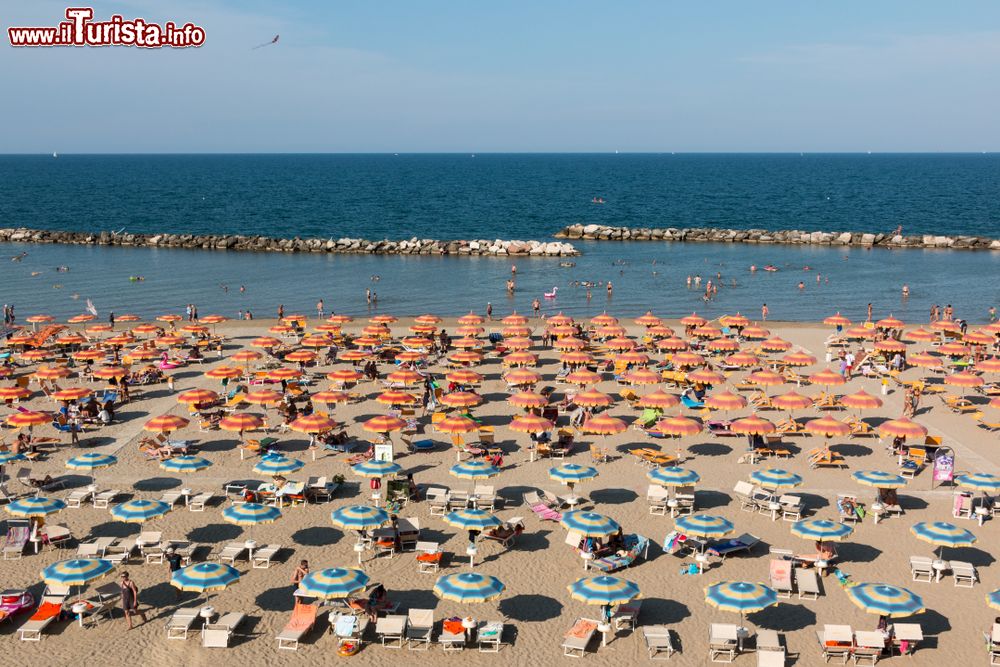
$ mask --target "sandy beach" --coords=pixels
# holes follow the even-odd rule
[[[823,437],[797,433],[782,438],[792,457],[745,463],[746,436],[718,437],[707,432],[678,439],[654,439],[632,428],[614,436],[579,435],[566,461],[529,460],[529,436],[506,428],[518,410],[508,403],[502,361],[489,353],[475,369],[486,376],[478,391],[485,401],[472,414],[495,429],[496,444],[505,451],[502,473],[491,480],[503,502],[495,514],[503,520],[524,516],[525,531],[508,550],[494,542],[481,544],[473,572],[497,576],[507,587],[497,601],[466,605],[439,599],[431,591],[437,575],[419,572],[412,551],[376,559],[368,552],[363,566],[373,582],[382,582],[400,609],[433,609],[436,620],[459,615],[506,623],[500,653],[444,652],[437,644],[424,653],[384,648],[371,629],[359,654],[340,659],[325,615],[296,651],[278,650],[275,638],[288,621],[294,604],[291,574],[300,560],[307,559],[313,569],[356,566],[355,536],[332,526],[329,513],[341,506],[370,503],[369,481],[352,474],[345,454],[308,450],[308,436],[296,432],[274,433],[281,452],[306,463],[291,479],[343,475],[346,481],[330,501],[285,507],[278,521],[251,529],[255,542],[283,546],[270,569],[255,569],[238,560],[241,580],[210,598],[216,611],[243,611],[248,617],[227,649],[204,649],[196,632],[185,641],[167,640],[164,624],[178,606],[201,606],[198,593],[183,593],[177,601],[166,564],[144,564],[139,556],[124,565],[140,589],[140,603],[149,621],[128,632],[120,614],[86,629],[66,620],[49,625],[39,643],[19,641],[17,631],[28,613],[0,624],[6,647],[0,664],[258,664],[281,665],[342,659],[360,665],[421,661],[443,666],[469,663],[525,665],[563,661],[562,639],[577,617],[597,618],[598,608],[572,600],[566,586],[586,574],[578,551],[565,543],[566,528],[540,519],[522,502],[523,493],[541,489],[564,495],[567,488],[548,478],[548,468],[565,462],[596,466],[599,476],[576,486],[590,508],[651,541],[647,556],[615,574],[638,585],[643,599],[638,625],[666,624],[678,650],[666,664],[706,665],[710,623],[739,623],[739,615],[714,609],[705,602],[705,587],[720,581],[768,582],[769,547],[807,553],[813,544],[790,534],[791,523],[764,513],[742,511],[733,486],[759,468],[778,467],[802,476],[803,485],[784,491],[804,498],[804,518],[838,519],[837,494],[853,494],[869,505],[876,492],[850,478],[858,470],[898,471],[889,440],[873,437],[832,438],[833,449],[844,457],[845,468],[810,468],[807,451],[823,445]],[[838,548],[838,566],[851,582],[881,582],[903,586],[922,596],[927,611],[899,621],[919,623],[925,637],[912,657],[885,657],[889,663],[920,665],[989,663],[982,637],[995,617],[983,598],[1000,585],[994,554],[1000,522],[952,518],[954,485],[935,485],[928,467],[898,491],[903,514],[875,523],[869,515]],[[118,409],[114,425],[85,431],[79,448],[62,445],[37,462],[7,465],[8,478],[20,467],[67,478],[69,488],[51,493],[59,498],[90,483],[87,474],[65,469],[66,459],[86,451],[116,455],[117,465],[97,471],[97,486],[124,490],[115,504],[131,498],[155,498],[172,489],[212,490],[218,495],[202,513],[179,506],[140,529],[162,531],[164,538],[197,542],[196,563],[227,542],[246,539],[248,530],[223,521],[225,481],[261,477],[250,470],[260,457],[242,459],[237,434],[225,431],[200,432],[196,420],[172,437],[193,439],[212,467],[183,476],[163,470],[137,448],[146,420],[162,414],[187,415],[175,394],[197,387],[221,391],[219,381],[204,376],[277,322],[226,322],[212,328],[227,339],[223,355],[173,370],[174,392],[160,382]],[[647,471],[627,450],[649,446],[681,457],[680,465],[701,475],[696,494],[697,511],[724,517],[736,525],[731,537],[750,532],[761,540],[749,554],[712,559],[703,575],[681,573],[694,560],[663,552],[664,537],[674,529],[673,518],[648,512]],[[850,625],[854,630],[874,630],[877,618],[852,604],[834,575],[822,577],[818,600],[791,598],[747,617],[748,628],[778,630],[787,646],[788,664],[823,665],[815,632],[826,624]],[[42,592],[39,572],[51,563],[74,556],[78,541],[138,534],[141,526],[116,520],[105,510],[86,504],[47,516],[46,524],[66,524],[76,539],[67,550],[50,547],[1,563],[2,587]],[[971,415],[953,413],[937,395],[924,395],[915,420],[955,452],[955,471],[1000,474],[996,434],[982,429]],[[980,579],[972,588],[956,587],[950,574],[938,583],[911,582],[909,556],[932,556],[935,548],[911,535],[910,527],[918,521],[950,521],[977,535],[975,546],[948,549],[945,558],[971,562]],[[466,489],[472,484],[448,474],[457,457],[449,435],[435,432],[429,415],[417,419],[434,449],[409,454],[395,437],[395,461],[421,485]],[[407,503],[398,516],[419,518],[422,539],[440,543],[446,555],[439,575],[469,572],[465,532],[449,526],[422,501]],[[830,325],[767,322],[769,333],[818,358],[814,366],[796,369],[804,376],[835,365],[824,362]],[[632,664],[649,660],[640,629],[590,642],[584,661],[594,665]],[[375,399],[383,385],[363,380],[355,389],[365,400],[331,406],[330,413],[357,442],[369,439],[360,422],[389,411]],[[838,396],[864,389],[885,404],[863,415],[872,426],[903,413],[903,391],[893,382],[884,396],[878,378],[854,378],[834,391]],[[559,351],[541,345],[544,321],[530,320],[542,385],[554,385],[556,403],[570,386],[557,381]],[[619,397],[620,388],[608,371],[595,388],[616,398],[608,413],[631,424],[641,412]],[[318,379],[306,388],[312,393],[330,387],[324,373],[349,366],[348,362],[307,367]],[[764,388],[771,396],[792,390],[815,398],[823,386],[787,384]],[[58,406],[31,386],[35,393],[18,406],[53,412]],[[641,340],[643,329],[631,322],[636,313],[617,313],[629,337]],[[726,374],[726,384],[709,393],[733,390],[752,368]],[[912,367],[901,374],[903,381],[928,376],[939,385],[943,375]],[[966,389],[975,404],[1000,422],[1000,411],[986,406],[987,398]],[[610,461],[594,462],[588,447],[593,443],[611,452]],[[814,407],[794,412],[800,422],[827,413]],[[391,324],[393,336],[405,336],[412,317]],[[757,415],[775,422],[787,417],[783,411],[762,410]],[[745,407],[710,419],[746,417],[753,411]],[[750,650],[736,658],[736,664],[754,665],[757,657]],[[367,322],[359,318],[343,330],[356,335]],[[19,366],[14,377],[31,374],[37,365]],[[483,324],[488,335],[504,325],[494,320]],[[833,410],[831,415],[843,421],[855,411]],[[117,581],[116,571],[89,587]],[[10,478],[8,490],[24,493],[26,489]],[[684,327],[674,320],[663,321],[683,336]],[[433,362],[429,371],[443,375],[445,366]],[[677,407],[667,414],[702,415]],[[35,434],[52,436],[50,426],[39,426]],[[452,332],[457,323],[450,319],[438,325]],[[68,378],[60,386],[77,386],[78,378]],[[927,343],[909,343],[908,350],[923,349]],[[272,424],[278,421],[274,407],[267,409]],[[752,351],[758,343],[746,341],[741,348]],[[635,387],[640,396],[657,387]],[[379,364],[383,378],[392,364]],[[650,351],[654,363],[666,355]],[[964,391],[946,386],[944,395]],[[259,405],[245,411],[264,415]]]

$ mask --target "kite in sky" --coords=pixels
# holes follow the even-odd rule
[[[275,35],[271,41],[257,45],[250,50],[254,50],[271,45],[276,44],[279,40],[280,35]]]

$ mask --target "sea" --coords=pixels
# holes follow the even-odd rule
[[[902,225],[903,234],[1000,235],[1000,154],[644,154],[113,155],[0,156],[0,226],[145,233],[254,234],[326,238],[547,239],[564,226],[577,223],[645,227],[704,227],[889,232]],[[251,253],[194,250],[3,244],[0,248],[0,300],[15,305],[20,316],[44,312],[61,318],[81,313],[88,298],[100,314],[132,312],[147,316],[176,311],[193,302],[202,314],[273,316],[280,303],[287,312],[315,313],[315,303],[323,298],[327,312],[455,315],[492,306],[496,315],[529,310],[537,297],[546,311],[585,316],[607,311],[630,317],[647,311],[673,318],[696,311],[710,317],[738,311],[756,320],[765,302],[774,320],[813,321],[838,311],[861,320],[870,302],[877,317],[893,314],[910,322],[926,321],[931,304],[953,304],[957,315],[974,323],[987,321],[989,307],[1000,301],[1000,253],[987,251],[901,250],[796,246],[575,241],[582,255],[573,259]],[[517,268],[515,293],[504,288],[513,264]],[[712,299],[704,300],[707,280],[721,287]],[[688,286],[687,277],[701,276],[701,287]],[[770,264],[777,272],[749,271]]]

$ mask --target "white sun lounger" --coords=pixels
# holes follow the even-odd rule
[[[666,625],[653,625],[641,627],[643,637],[646,645],[650,660],[660,660],[669,659],[675,650],[673,646],[669,630]]]
[[[19,638],[22,641],[40,641],[44,631],[58,616],[58,614],[39,620],[34,620],[30,619],[18,628]],[[48,585],[39,602],[39,606],[46,603],[53,603],[62,605],[70,593],[69,587],[57,585]]]
[[[408,617],[403,615],[393,614],[377,619],[375,632],[381,637],[382,644],[388,648],[402,648],[408,622]]]
[[[221,617],[213,623],[206,623],[202,629],[202,646],[210,648],[228,648],[231,638],[239,626],[245,619],[246,615],[240,612],[229,612]]]
[[[586,652],[587,647],[596,632],[597,621],[589,619],[577,618],[572,628],[576,628],[578,623],[585,622],[590,624],[589,631],[583,636],[569,635],[564,637],[562,647],[564,650],[564,657],[584,657]]]
[[[200,609],[192,608],[177,609],[167,622],[166,627],[167,639],[187,639],[188,635],[192,630],[193,625],[199,616]]]
[[[107,509],[110,503],[122,493],[119,489],[108,489],[95,494],[92,501],[95,508],[100,508]]]
[[[237,559],[247,550],[244,542],[231,542],[224,547],[218,552],[217,557],[220,562],[227,562],[234,564]]]
[[[810,569],[797,568],[795,571],[795,579],[798,590],[798,599],[818,599],[820,592],[819,582],[816,570]]]
[[[405,635],[407,644],[409,650],[426,650],[430,648],[434,623],[434,614],[432,609],[410,609],[408,613],[408,622]]]
[[[202,492],[189,499],[187,507],[190,512],[200,512],[205,511],[206,506],[215,496],[215,494],[211,492]]]
[[[279,552],[282,547],[278,544],[269,544],[253,551],[252,564],[252,568],[257,569],[268,569],[271,564],[271,559]]]
[[[319,614],[316,604],[305,604],[296,602],[292,615],[287,624],[276,637],[279,650],[297,650],[301,640],[307,633],[313,629]]]
[[[66,497],[65,501],[68,508],[81,508],[83,503],[90,501],[94,493],[89,490],[85,489],[78,489],[73,491]]]

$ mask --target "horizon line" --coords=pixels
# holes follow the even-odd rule
[[[884,151],[868,150],[834,151],[742,151],[738,150],[722,151],[632,151],[595,151],[591,150],[567,151],[488,151],[168,151],[132,152],[8,152],[0,152],[0,157],[31,157],[57,155],[62,156],[281,156],[331,155],[348,156],[399,156],[430,155],[452,156],[465,155],[473,156],[536,155],[679,155],[683,156],[702,155],[772,155],[777,156],[838,155],[992,155],[1000,151],[943,150],[939,151],[915,150],[888,150]]]

